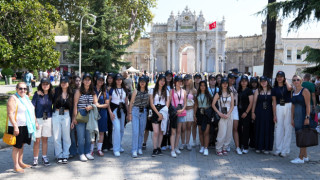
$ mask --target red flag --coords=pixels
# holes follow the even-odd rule
[[[216,21],[211,24],[209,24],[209,29],[211,30],[215,28],[216,28]]]

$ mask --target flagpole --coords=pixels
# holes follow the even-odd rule
[[[215,69],[216,75],[219,71],[219,67],[218,52],[219,52],[218,49],[218,21],[216,21],[216,29],[215,27],[216,35],[216,39],[215,37],[216,41],[216,45],[215,60]]]

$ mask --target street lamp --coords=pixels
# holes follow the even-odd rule
[[[155,62],[156,58],[155,58],[151,55],[146,54],[144,57],[144,58],[148,63],[148,72],[150,72],[150,63],[153,59]],[[153,81],[153,67],[151,70],[152,78],[152,83]]]
[[[89,16],[93,17],[93,22],[91,25],[87,19],[87,25],[90,26],[91,29],[89,33],[87,34],[92,35],[94,34],[93,31],[92,27],[96,24],[96,16],[92,14],[86,14],[82,16],[80,22],[80,38],[79,53],[79,75],[81,78],[81,63],[82,47],[82,23],[83,19],[85,16]]]
[[[221,73],[223,73],[225,63],[227,59],[227,56],[222,57],[224,56],[219,56],[219,60],[221,64]]]

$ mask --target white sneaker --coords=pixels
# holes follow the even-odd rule
[[[229,145],[226,149],[227,152],[230,152],[231,150],[230,146]]]
[[[88,157],[86,158],[90,160],[94,160],[94,157],[89,153],[84,156]]]
[[[205,148],[204,151],[203,155],[206,156],[208,156],[209,153],[207,148]]]
[[[246,154],[250,151],[247,149],[243,149],[242,152],[244,154]]]
[[[201,154],[204,153],[204,148],[203,145],[200,149],[200,151],[199,151]]]
[[[289,162],[296,164],[303,164],[304,162],[304,160],[299,158],[297,158]]]
[[[279,156],[280,154],[280,152],[274,152],[273,155],[275,156]]]
[[[261,153],[261,151],[259,150],[254,151],[257,153]]]
[[[280,157],[287,157],[289,155],[286,153],[282,153],[281,152]]]
[[[135,150],[132,154],[133,159],[134,158],[135,158],[139,157],[137,156],[137,152]]]
[[[80,161],[85,162],[88,160],[86,156],[83,154],[82,154],[79,156],[80,160]]]
[[[120,153],[123,153],[124,151],[124,150],[121,146]]]
[[[171,151],[171,157],[176,158],[177,155],[176,155],[175,151]]]
[[[242,155],[242,152],[240,148],[238,147],[236,148],[236,152],[238,155]]]
[[[193,147],[197,146],[196,145],[194,141],[191,143],[192,148]]]
[[[142,149],[139,149],[138,152],[139,155],[142,155],[143,154]]]
[[[303,158],[304,162],[309,162],[309,158],[307,157],[305,157]]]
[[[166,148],[168,147],[165,146],[161,147],[162,152],[163,151],[166,151],[168,149]]]
[[[114,156],[119,157],[120,157],[120,152],[118,151],[116,152],[114,152]]]
[[[181,152],[177,147],[175,150],[176,154],[181,154]]]
[[[181,144],[179,148],[181,150],[183,150],[185,145],[183,144]]]
[[[189,143],[187,146],[187,150],[191,151],[192,149],[192,147]]]
[[[263,153],[267,155],[270,154],[270,151],[264,151]]]

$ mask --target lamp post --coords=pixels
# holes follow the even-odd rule
[[[86,14],[82,16],[80,22],[80,38],[79,53],[79,75],[81,78],[81,63],[82,47],[82,23],[83,19],[85,16],[89,16],[93,17],[94,20],[92,24],[89,23],[89,21],[87,21],[87,25],[91,27],[91,29],[89,33],[87,34],[91,35],[94,34],[92,28],[96,23],[96,16],[92,14]]]
[[[144,58],[148,63],[148,72],[150,72],[150,63],[153,59],[155,62],[156,58],[155,58],[151,55],[146,54],[144,57]],[[153,83],[153,67],[151,70],[152,77],[151,75],[152,79],[151,77],[152,80],[151,80]]]
[[[224,56],[219,56],[219,60],[221,65],[221,73],[223,73],[224,69],[225,61],[226,63],[227,56],[222,57]]]

